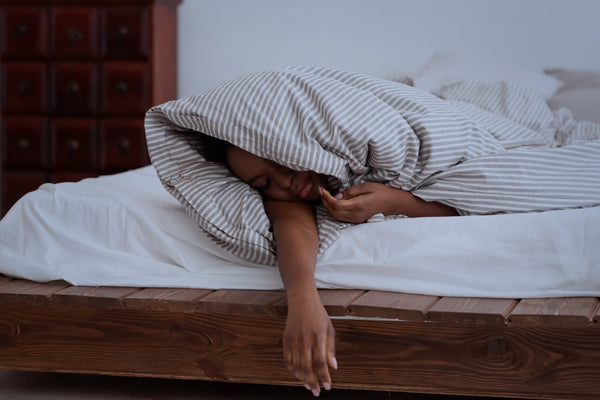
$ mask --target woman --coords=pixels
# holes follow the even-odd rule
[[[203,155],[207,160],[224,163],[239,179],[261,192],[266,213],[272,225],[276,243],[279,270],[286,290],[288,305],[288,316],[283,339],[285,360],[290,371],[298,377],[315,396],[319,396],[320,386],[330,391],[331,383],[328,366],[337,370],[337,362],[335,358],[335,331],[318,295],[314,277],[319,241],[313,203],[320,200],[333,218],[344,222],[361,223],[378,213],[389,215],[401,214],[412,217],[457,215],[455,210],[439,203],[424,201],[408,192],[390,188],[380,183],[368,182],[349,188],[333,197],[325,187],[328,177],[309,171],[296,171],[255,155],[228,143],[202,134],[204,145]]]

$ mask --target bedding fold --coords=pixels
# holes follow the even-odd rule
[[[455,207],[461,215],[525,212],[595,206],[600,204],[600,187],[597,176],[600,166],[600,124],[582,124],[568,132],[586,132],[573,140],[563,138],[565,122],[549,109],[543,96],[526,86],[504,82],[460,82],[442,86],[437,96],[414,87],[370,76],[326,68],[306,67],[285,67],[243,76],[200,94],[154,107],[147,113],[146,124],[150,156],[163,184],[184,206],[190,215],[222,246],[251,262],[276,264],[273,236],[258,193],[229,174],[225,167],[206,162],[199,153],[198,132],[217,137],[259,156],[296,170],[310,170],[330,176],[334,192],[367,181],[383,182],[391,187],[408,191],[428,201],[435,201]],[[317,213],[321,247],[320,254],[335,241],[340,231],[349,225],[333,220],[322,210]],[[589,140],[584,144],[578,142],[584,137]]]

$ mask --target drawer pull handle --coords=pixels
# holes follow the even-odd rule
[[[31,92],[32,88],[32,86],[30,82],[26,81],[19,81],[17,85],[17,91],[22,94],[25,94]]]
[[[76,81],[70,81],[67,85],[67,89],[69,93],[73,95],[77,95],[80,91],[80,86],[78,82]]]
[[[21,138],[18,142],[17,144],[18,148],[22,150],[26,150],[30,148],[31,146],[31,142],[29,139],[25,138]]]
[[[122,138],[118,143],[118,149],[121,151],[128,151],[131,146],[130,142],[128,139]]]
[[[67,35],[69,43],[74,44],[76,44],[80,42],[83,38],[83,36],[82,32],[77,29],[73,28],[72,28],[68,31]]]
[[[29,29],[28,25],[24,24],[19,24],[14,28],[14,32],[15,36],[20,37],[22,37],[28,34],[29,33]]]
[[[126,82],[119,82],[115,87],[116,92],[121,95],[123,95],[127,94],[128,90],[128,86]]]
[[[128,36],[129,32],[129,31],[128,27],[124,25],[120,25],[117,29],[117,35],[122,38]]]
[[[68,150],[72,151],[76,151],[79,150],[80,146],[79,142],[77,140],[73,139],[72,139],[67,142],[67,146]]]

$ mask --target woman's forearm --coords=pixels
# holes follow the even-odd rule
[[[428,202],[412,194],[412,193],[390,188],[390,192],[392,192],[395,199],[389,203],[390,207],[387,212],[384,212],[385,215],[396,215],[401,214],[410,217],[422,217],[445,216],[454,216],[458,215],[455,209],[441,203],[435,202]]]
[[[445,216],[454,216],[458,213],[451,207],[435,202],[427,202],[406,191],[389,187],[381,183],[367,182],[351,187],[334,197],[326,189],[321,189],[321,198],[324,205],[333,218],[344,222],[361,223],[366,221],[375,214],[380,213],[387,215],[404,215],[410,217]]]
[[[313,206],[309,203],[276,201],[265,199],[265,208],[271,221],[276,242],[278,263],[283,283],[289,296],[295,296],[309,292],[316,291],[314,276],[319,243]]]

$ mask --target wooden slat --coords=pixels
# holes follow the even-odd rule
[[[435,322],[452,323],[478,323],[504,325],[510,312],[519,301],[512,299],[469,298],[453,297],[443,297],[431,307],[428,313],[428,319]]]
[[[78,286],[72,286],[55,293],[52,297],[52,301],[57,305],[70,306],[96,307],[101,308],[122,308],[124,305],[123,299],[140,290],[139,288],[123,287],[100,287]]]
[[[126,308],[130,309],[145,310],[167,311],[188,312],[193,312],[196,306],[194,302],[214,292],[212,289],[194,289],[172,288],[146,288],[126,297],[124,300]]]
[[[344,316],[349,313],[348,308],[353,301],[365,293],[365,291],[360,290],[330,289],[318,290],[321,301],[329,316]],[[273,314],[275,315],[282,316],[287,314],[287,307],[288,305],[286,296],[272,306]]]
[[[212,293],[196,302],[196,311],[202,313],[236,315],[271,315],[274,313],[271,306],[279,301],[285,296],[285,292],[280,290],[276,291],[266,290],[250,290],[222,289]]]
[[[34,282],[27,280],[16,279],[5,283],[0,286],[0,303],[5,304],[12,304],[36,306],[45,306],[49,304],[51,296],[56,292],[71,285],[63,281],[53,281],[45,283]]]
[[[546,299],[522,299],[510,314],[509,319],[509,323],[516,326],[541,327],[583,327],[590,326],[593,315],[598,306],[598,298],[550,298]]]
[[[10,281],[11,281],[11,279],[5,276],[0,274],[0,285],[4,284]]]
[[[600,392],[600,335],[592,328],[552,329],[458,324],[341,318],[333,320],[336,336],[336,355],[340,369],[331,372],[334,388],[341,388],[446,394],[514,398],[597,400]],[[265,316],[231,316],[118,309],[88,309],[84,307],[26,307],[0,304],[0,368],[190,379],[205,379],[214,381],[298,385],[298,381],[287,369],[283,361],[281,339],[285,325],[285,318]]]
[[[420,295],[380,291],[369,291],[352,302],[349,306],[349,310],[352,315],[361,317],[380,318],[399,319],[413,321],[422,321],[426,319],[426,314],[439,298],[435,296]]]
[[[359,297],[367,292],[360,290],[337,290],[329,289],[327,290],[319,290],[319,295],[322,303],[330,316],[344,316],[348,314],[348,308],[351,303]]]

